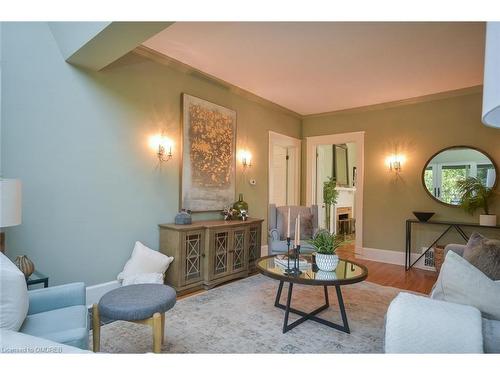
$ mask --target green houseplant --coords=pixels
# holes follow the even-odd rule
[[[490,204],[494,197],[495,193],[493,189],[486,186],[478,178],[472,177],[468,177],[457,182],[457,186],[460,197],[460,206],[467,212],[472,215],[478,209],[482,209],[484,213],[480,215],[480,225],[492,226],[496,226],[496,215],[492,215],[489,210]]]
[[[319,230],[316,234],[309,242],[316,250],[316,263],[319,269],[323,271],[331,271],[335,270],[338,264],[339,260],[338,256],[336,254],[337,249],[344,243],[344,240],[339,236],[326,230]]]
[[[327,181],[324,182],[323,187],[323,200],[325,207],[325,228],[330,229],[331,217],[331,207],[337,203],[338,193],[336,189],[336,179],[333,177],[328,177]]]

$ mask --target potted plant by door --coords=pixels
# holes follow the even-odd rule
[[[460,198],[460,205],[464,210],[472,215],[477,209],[482,209],[484,213],[480,215],[480,225],[489,226],[495,226],[497,221],[496,215],[490,214],[489,211],[489,205],[493,199],[495,193],[493,189],[485,186],[479,179],[473,177],[469,177],[456,183],[459,190]]]
[[[333,177],[328,177],[327,181],[324,182],[323,187],[323,202],[325,206],[325,228],[330,230],[331,222],[331,212],[332,206],[337,204],[337,200],[339,192],[336,189],[336,179]]]
[[[326,230],[320,230],[309,242],[316,250],[315,256],[316,264],[321,271],[325,271],[330,272],[336,269],[339,262],[339,258],[336,254],[337,249],[345,242],[341,238],[341,237]]]

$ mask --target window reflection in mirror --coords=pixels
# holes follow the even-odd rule
[[[427,163],[423,172],[423,184],[430,195],[441,202],[451,205],[456,206],[460,204],[460,200],[459,191],[457,187],[457,182],[468,177],[474,177],[479,179],[485,186],[490,187],[495,186],[497,173],[494,163],[485,153],[473,148],[467,147],[453,147],[442,151],[437,154]]]

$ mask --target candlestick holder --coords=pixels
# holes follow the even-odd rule
[[[289,237],[286,238],[287,244],[287,267],[284,271],[284,274],[287,275],[291,275],[293,274],[293,270],[294,269],[290,268],[290,258],[291,238]]]
[[[290,241],[287,240],[288,248],[288,265],[287,269],[283,270],[285,275],[293,276],[297,276],[301,274],[302,274],[302,272],[299,267],[300,263],[300,245],[295,246],[297,247],[290,248]],[[292,268],[290,268],[290,256],[293,256],[293,263]]]
[[[300,270],[300,247],[302,247],[298,243],[294,249],[294,266],[292,270],[293,274],[295,275],[299,275],[303,272],[301,271]]]

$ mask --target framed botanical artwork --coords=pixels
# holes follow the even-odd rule
[[[236,111],[227,108],[187,94],[182,94],[183,110],[183,123],[182,130],[183,148],[181,190],[181,207],[196,212],[217,211],[221,210],[226,206],[233,203],[235,195],[235,171],[236,159],[235,155],[236,137]]]

